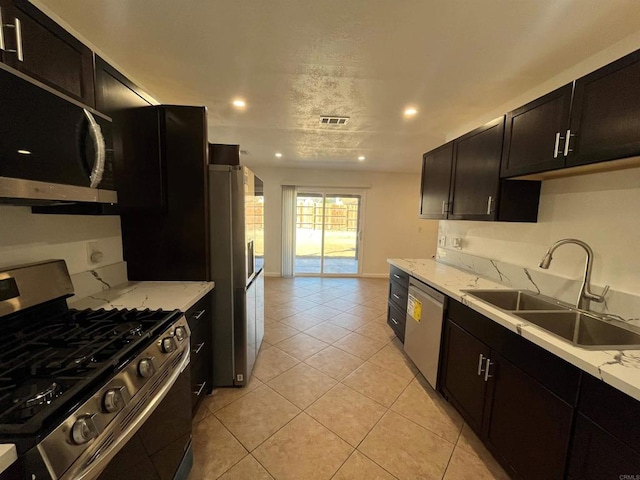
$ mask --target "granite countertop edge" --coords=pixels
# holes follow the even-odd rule
[[[68,299],[69,306],[76,309],[136,309],[140,310],[145,309],[180,310],[184,312],[190,308],[215,287],[215,282],[169,281],[129,281],[110,288],[106,289],[82,299]]]
[[[508,290],[512,288],[449,265],[442,264],[432,259],[411,259],[391,258],[386,261],[421,281],[489,318],[497,323],[561,358],[639,401],[640,399],[640,350],[604,351],[583,349],[572,345],[554,336],[542,329],[471,296],[462,290],[485,289],[501,289]]]

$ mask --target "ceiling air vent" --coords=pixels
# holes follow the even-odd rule
[[[349,119],[349,117],[337,116],[320,116],[320,124],[323,125],[343,125],[347,123]]]

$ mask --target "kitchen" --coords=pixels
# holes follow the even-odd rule
[[[250,152],[245,160],[265,182],[266,211],[265,270],[267,274],[279,275],[281,262],[280,233],[281,229],[280,185],[326,185],[363,188],[367,195],[362,273],[364,277],[388,276],[386,258],[431,258],[440,240],[443,244],[437,254],[441,260],[443,252],[463,263],[469,255],[489,258],[508,264],[522,265],[534,271],[546,249],[558,238],[575,237],[586,240],[596,252],[592,281],[597,292],[610,283],[612,292],[637,292],[636,255],[631,242],[634,237],[633,207],[637,205],[638,181],[637,169],[542,181],[538,223],[469,222],[445,220],[438,222],[418,219],[415,214],[419,196],[419,159],[423,153],[456,138],[493,119],[634,51],[640,46],[632,12],[610,7],[600,18],[598,41],[591,35],[588,46],[577,48],[586,39],[557,38],[564,33],[553,29],[553,40],[587,54],[566,64],[550,62],[534,81],[513,81],[500,100],[471,108],[449,122],[445,131],[429,137],[435,130],[418,123],[431,114],[420,110],[415,120],[401,118],[397,122],[414,134],[404,143],[417,145],[414,149],[391,151],[377,155],[372,151],[363,152],[367,158],[363,163],[343,161],[341,168],[353,172],[339,175],[319,168],[319,163],[306,153],[315,169],[300,168],[299,162],[281,163],[285,168],[268,166],[275,151],[285,147],[258,140],[261,134],[254,126],[241,132],[239,126],[214,128],[226,114],[240,124],[243,114],[226,103],[208,104],[212,139],[221,143],[239,143]],[[6,207],[0,210],[3,227],[0,247],[4,266],[53,258],[64,258],[72,275],[120,263],[123,259],[122,232],[118,217],[35,215],[26,207]],[[582,252],[567,248],[559,251],[549,271],[575,280],[581,278]],[[190,92],[179,94],[176,84],[151,91],[166,103],[205,104]],[[74,23],[73,11],[63,15],[62,5],[43,1],[39,6],[49,6],[52,14],[58,13],[72,29],[81,30],[83,22]],[[173,57],[150,54],[144,61],[150,72],[153,63],[165,62],[163,68],[170,70],[176,66]],[[96,264],[90,262],[86,244],[96,242],[103,259]],[[108,58],[117,60],[116,53],[94,39],[91,44]],[[251,104],[256,95],[247,94],[247,115],[268,105]],[[314,84],[301,81],[293,91],[298,96]],[[631,312],[610,305],[610,311],[627,317],[634,316]],[[135,79],[144,76],[145,86],[154,80],[139,67]],[[400,116],[407,100],[398,99],[394,107]],[[392,166],[379,167],[386,161],[375,159],[382,156],[395,159]],[[258,10],[248,18],[252,21],[269,12]],[[489,75],[471,60],[468,67]],[[287,162],[294,154],[285,150],[283,160]],[[99,282],[92,274],[85,274],[90,281]],[[541,19],[541,27],[553,28],[554,23],[544,24]],[[397,232],[389,232],[392,219]],[[395,204],[390,206],[385,198],[393,198]],[[100,278],[112,285],[110,279],[100,274]],[[352,124],[357,126],[357,117],[353,113]],[[76,11],[74,15],[86,16],[86,12]],[[92,294],[76,291],[78,297]],[[408,214],[395,216],[396,209]],[[155,71],[159,78],[168,73]],[[562,19],[562,11],[552,11]],[[84,37],[91,38],[88,31],[83,31]],[[133,72],[132,66],[122,71]],[[186,26],[177,22],[176,28]]]

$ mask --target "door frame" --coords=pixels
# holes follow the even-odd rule
[[[363,246],[364,215],[366,199],[365,189],[349,187],[342,188],[336,187],[320,187],[296,186],[296,201],[298,196],[304,196],[305,194],[322,195],[323,201],[323,222],[321,248],[321,272],[317,273],[299,273],[295,271],[295,258],[294,261],[294,276],[307,277],[362,277],[362,255],[364,251]],[[324,199],[329,195],[360,196],[358,215],[358,229],[356,233],[356,252],[360,255],[357,264],[357,272],[351,273],[324,273],[324,266],[325,216],[326,216]],[[297,235],[296,237],[296,247],[297,245]]]

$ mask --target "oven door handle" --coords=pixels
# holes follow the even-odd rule
[[[173,371],[164,385],[158,390],[154,396],[141,411],[138,415],[118,437],[117,440],[103,451],[91,452],[88,456],[86,451],[76,462],[79,466],[76,468],[71,468],[60,477],[60,480],[88,480],[95,479],[128,441],[135,435],[142,425],[151,415],[162,401],[173,386],[182,372],[188,367],[190,361],[189,348],[183,350],[183,358],[179,365]],[[91,458],[93,462],[87,465]]]

